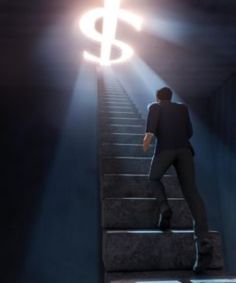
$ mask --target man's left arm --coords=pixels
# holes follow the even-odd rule
[[[159,111],[157,103],[153,104],[149,107],[148,117],[147,115],[146,132],[143,141],[143,149],[145,153],[148,150],[151,143],[152,139],[156,132],[157,128],[158,121],[159,115]]]

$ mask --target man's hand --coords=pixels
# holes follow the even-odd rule
[[[143,149],[145,153],[149,148],[149,146],[152,140],[153,134],[151,133],[146,133],[143,140]]]

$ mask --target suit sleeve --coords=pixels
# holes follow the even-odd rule
[[[157,128],[159,117],[159,107],[156,105],[154,104],[149,107],[149,109],[147,118],[146,127],[146,133],[151,133],[156,134]]]
[[[186,121],[187,133],[187,137],[190,138],[191,138],[193,134],[193,130],[191,121],[188,109],[185,105],[185,111]]]

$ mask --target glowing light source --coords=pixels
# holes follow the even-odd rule
[[[134,51],[129,45],[123,42],[116,39],[115,38],[117,28],[118,18],[126,22],[132,26],[138,31],[142,30],[141,29],[142,23],[142,18],[126,10],[120,9],[121,0],[105,0],[104,4],[104,8],[97,8],[86,13],[82,17],[79,24],[81,31],[89,38],[93,40],[101,43],[101,51],[100,58],[84,50],[84,58],[90,61],[98,63],[102,65],[109,65],[123,62],[129,59],[133,55]],[[111,59],[112,45],[120,49],[121,49],[121,56],[115,59]],[[103,29],[102,34],[95,29],[95,25],[96,21],[101,18],[103,18]]]

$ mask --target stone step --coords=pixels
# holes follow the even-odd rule
[[[102,110],[106,110],[113,109],[113,111],[133,111],[138,112],[137,108],[132,104],[120,106],[118,105],[119,106],[113,105],[109,105],[107,102],[105,105],[102,103],[99,104],[99,109]]]
[[[125,91],[119,83],[117,83],[117,81],[112,82],[111,83],[110,78],[106,85],[104,85],[104,92],[110,92],[108,91],[115,92],[113,91],[125,93]]]
[[[107,111],[129,111],[138,112],[135,106],[131,105],[121,106],[113,106],[105,105],[101,105],[99,106],[100,110]]]
[[[124,96],[105,96],[107,97],[103,97],[99,99],[99,104],[101,105],[109,102],[120,103],[128,103],[133,104],[132,100],[129,99],[131,98]]]
[[[103,227],[107,229],[156,229],[158,221],[159,215],[159,203],[158,199],[154,198],[108,198],[103,200],[102,208],[103,222]],[[173,216],[171,221],[171,225],[172,229],[193,229],[193,224],[191,214],[188,207],[187,202],[183,199],[169,199],[169,204],[173,212]]]
[[[121,102],[126,103],[128,103],[126,102],[133,104],[132,100],[129,97],[125,96],[105,96],[99,99],[99,101],[100,105],[107,102],[111,102],[120,103],[118,102],[123,103]]]
[[[132,101],[128,100],[124,101],[120,100],[121,101],[113,100],[100,100],[99,103],[99,107],[104,107],[108,106],[117,107],[135,107],[135,106]]]
[[[98,98],[101,99],[110,99],[108,98],[115,99],[113,98],[117,99],[115,98],[120,99],[130,99],[128,95],[123,93],[105,93],[100,97]]]
[[[158,190],[152,190],[148,184],[148,175],[142,174],[105,174],[101,176],[101,184],[102,194],[103,198],[136,197],[151,197],[158,198],[159,194]],[[172,175],[165,175],[162,179],[166,192],[168,198],[179,198],[183,197],[179,184],[177,177]]]
[[[103,260],[106,271],[137,271],[160,270],[191,270],[195,259],[195,248],[192,231],[179,231],[163,232],[156,230],[150,231],[132,230],[108,231],[104,231],[103,238]],[[218,269],[223,268],[223,260],[221,248],[221,240],[218,232],[211,232],[210,234],[214,248],[213,253],[213,259],[209,269]]]
[[[140,174],[148,174],[150,169],[151,159],[153,158],[147,157],[137,157],[129,156],[131,157],[121,156],[115,156],[113,157],[104,157],[103,156],[101,166],[102,164],[102,172],[105,174],[117,173],[118,174],[133,174],[131,173]],[[175,171],[172,165],[167,171],[166,174],[175,174]]]
[[[121,94],[121,95],[125,94],[125,91],[124,90],[120,88],[120,86],[115,87],[111,86],[113,87],[105,87],[104,92],[104,94],[108,94],[112,95]]]
[[[101,127],[102,127],[108,124],[118,124],[127,125],[125,124],[134,125],[145,125],[145,121],[143,119],[139,118],[112,118],[101,116],[100,118],[99,116],[101,123]]]
[[[119,102],[109,101],[105,101],[107,102],[102,102],[100,105],[100,107],[135,107],[135,105],[131,102],[117,101]]]
[[[131,102],[132,104],[132,100],[129,100],[131,99],[127,96],[121,96],[117,95],[117,96],[112,95],[114,96],[109,95],[105,95],[101,97],[100,100],[102,102],[107,102],[111,101],[120,102]]]
[[[134,133],[143,134],[144,137],[145,130],[143,125],[128,125],[112,124],[107,128],[108,127],[103,127],[102,126],[101,131],[108,132],[128,133]]]
[[[105,272],[105,283],[236,283],[236,276],[230,275],[221,269],[219,270],[208,270],[201,275],[195,274],[191,271],[186,271],[184,270],[178,271],[173,270],[163,271],[135,272]]]
[[[128,118],[141,118],[141,115],[137,112],[120,111],[100,111],[99,115],[100,114],[102,116],[110,118],[114,118],[118,117],[119,119],[119,117],[123,118],[121,117]]]
[[[122,143],[137,144],[141,144],[143,143],[144,133],[143,134],[133,133],[125,132],[127,133],[111,132],[109,133],[102,133],[101,138],[103,142],[111,142]],[[156,142],[155,141],[153,138],[152,143],[152,144]]]
[[[118,143],[102,143],[101,146],[101,154],[104,156],[125,156],[148,157],[152,157],[154,152],[154,145],[151,145],[148,151],[146,152],[143,151],[143,145],[141,144],[136,144]],[[111,130],[115,130],[114,128]]]

